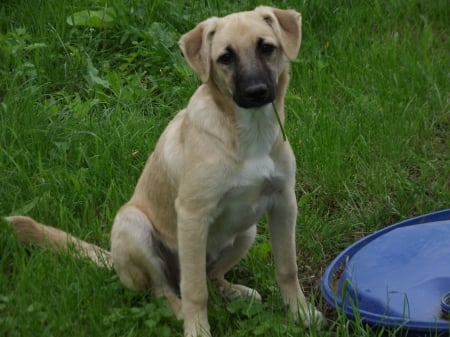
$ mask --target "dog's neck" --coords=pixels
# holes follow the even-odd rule
[[[238,134],[239,158],[261,157],[269,155],[275,142],[280,135],[280,129],[278,126],[275,114],[271,103],[260,107],[247,109],[239,107],[236,108],[237,113],[236,120]]]

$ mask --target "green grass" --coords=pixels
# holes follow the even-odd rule
[[[297,231],[298,255],[301,282],[306,291],[328,313],[331,324],[321,332],[295,325],[285,314],[275,282],[266,225],[262,222],[256,244],[246,259],[229,274],[231,278],[257,288],[265,298],[262,304],[239,301],[224,304],[212,291],[209,306],[210,321],[214,336],[298,336],[308,333],[313,336],[378,336],[383,332],[372,331],[360,322],[349,322],[340,314],[329,310],[320,300],[319,281],[325,267],[340,250],[368,233],[405,218],[450,206],[450,56],[450,4],[446,0],[336,1],[272,1],[274,6],[295,8],[303,13],[303,42],[299,58],[292,66],[292,80],[287,99],[288,119],[285,129],[298,159],[297,189],[299,212]],[[206,17],[256,7],[257,1],[226,2],[220,1],[185,2],[157,1],[49,1],[5,0],[0,5],[0,215],[26,214],[105,247],[109,247],[109,233],[114,213],[129,198],[147,157],[168,121],[184,106],[199,82],[182,58],[176,43],[180,35]],[[124,289],[113,272],[96,268],[89,262],[20,245],[3,221],[0,230],[0,336],[181,336],[182,324],[169,314],[161,300]],[[74,14],[87,10],[104,10],[113,17],[110,22],[82,20]],[[72,18],[77,25],[68,25],[66,18]]]

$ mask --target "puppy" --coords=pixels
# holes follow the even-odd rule
[[[296,259],[295,231],[297,206],[294,190],[296,169],[294,156],[288,141],[284,140],[276,114],[280,116],[280,123],[284,123],[284,99],[289,80],[289,61],[297,57],[301,41],[301,15],[293,10],[283,10],[267,7],[259,7],[254,10],[206,20],[181,37],[179,44],[188,63],[203,82],[192,96],[187,107],[178,113],[162,134],[139,179],[132,197],[118,212],[112,228],[111,253],[54,228],[40,224],[27,217],[15,216],[7,218],[22,241],[62,249],[71,245],[100,265],[113,265],[125,287],[146,291],[152,289],[156,295],[165,295],[174,313],[184,320],[184,336],[211,336],[207,315],[207,276],[217,285],[225,297],[247,296],[260,299],[258,292],[245,286],[228,282],[224,276],[247,252],[255,239],[257,222],[263,214],[267,214],[276,272],[276,277],[284,302],[293,314],[307,324],[322,321],[322,315],[306,301],[298,281]]]

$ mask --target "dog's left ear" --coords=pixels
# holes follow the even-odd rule
[[[179,45],[188,64],[197,74],[203,82],[207,82],[210,74],[210,58],[211,40],[215,30],[217,18],[210,18],[200,23],[193,29],[183,35],[179,41]]]
[[[280,42],[285,53],[289,60],[293,60],[297,57],[301,43],[301,14],[293,10],[282,10],[265,6],[261,6],[254,9],[260,13],[265,21],[271,26]]]

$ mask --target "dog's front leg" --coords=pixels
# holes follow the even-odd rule
[[[306,326],[316,323],[321,323],[322,319],[322,314],[311,305],[307,301],[301,289],[298,279],[298,268],[296,262],[295,229],[297,210],[296,198],[293,190],[284,190],[274,206],[268,210],[268,215],[270,234],[273,248],[273,252],[276,271],[276,278],[280,288],[283,300],[293,314],[295,318],[300,318]]]
[[[184,337],[207,337],[211,336],[207,315],[207,302],[208,298],[206,274],[206,250],[208,225],[205,221],[205,216],[201,220],[198,215],[187,211],[178,203],[177,205],[178,227],[178,244],[181,279],[180,288],[181,292],[182,312],[184,323]]]

